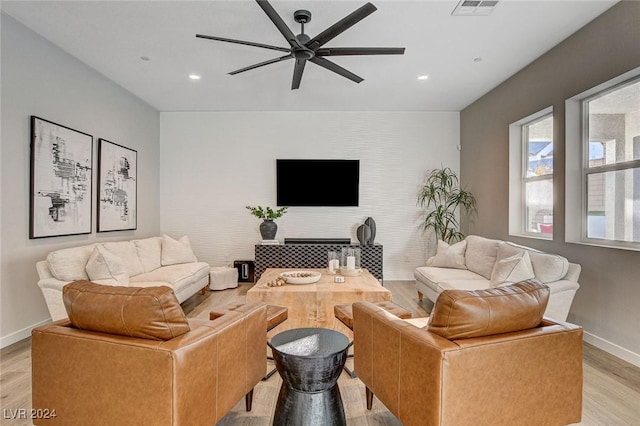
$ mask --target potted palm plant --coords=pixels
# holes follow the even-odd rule
[[[255,206],[257,207],[250,206],[246,206],[252,215],[260,219],[264,219],[260,226],[260,232],[263,240],[274,240],[277,232],[277,225],[273,220],[283,216],[289,207],[283,207],[274,210],[273,208],[269,207]]]
[[[449,243],[457,242],[465,237],[460,230],[459,220],[456,211],[461,210],[466,214],[472,214],[476,212],[476,199],[472,193],[460,187],[457,173],[450,168],[445,167],[432,170],[428,175],[418,195],[418,204],[427,210],[424,222],[424,230],[432,229],[437,238]]]

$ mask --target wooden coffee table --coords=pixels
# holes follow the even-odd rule
[[[288,310],[288,320],[277,327],[270,333],[269,337],[279,332],[293,328],[319,327],[337,330],[349,337],[353,337],[353,332],[334,316],[334,305],[349,304],[359,301],[379,302],[392,299],[392,293],[381,285],[378,280],[364,268],[361,275],[353,277],[345,276],[345,283],[334,283],[334,275],[328,275],[325,269],[275,268],[268,268],[261,276],[259,280],[247,293],[246,302],[261,302],[272,305],[286,306]],[[294,271],[316,271],[323,274],[317,283],[296,285],[288,284],[277,287],[268,287],[267,283],[276,279],[281,272]]]

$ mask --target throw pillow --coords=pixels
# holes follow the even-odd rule
[[[133,241],[136,247],[138,257],[142,263],[144,272],[149,272],[157,269],[161,267],[162,239],[161,237],[153,237],[135,241]]]
[[[474,235],[471,235],[466,238],[467,244],[467,250],[465,254],[465,261],[467,269],[480,275],[487,279],[490,279],[493,267],[497,259],[499,240],[490,239]]]
[[[85,267],[88,276],[90,280],[96,283],[113,286],[118,285],[127,286],[129,283],[129,274],[125,264],[120,258],[110,252],[101,245],[96,245]]]
[[[518,254],[498,260],[494,266],[491,276],[491,286],[494,287],[507,285],[523,281],[534,278],[534,274],[529,255],[527,251],[523,251],[522,253]]]
[[[438,240],[438,246],[436,255],[427,260],[427,266],[460,269],[467,269],[465,262],[465,253],[467,245],[466,240],[450,245],[442,240]]]
[[[131,241],[120,241],[116,242],[108,242],[102,243],[102,246],[110,252],[115,255],[123,261],[131,277],[138,275],[144,272],[142,264],[138,256],[135,244]]]
[[[530,280],[502,287],[474,291],[456,290],[444,290],[438,297],[429,316],[428,331],[450,340],[477,337],[512,332],[534,328],[540,326],[548,301],[550,292],[549,287],[535,280]]]
[[[136,287],[105,286],[86,281],[75,281],[63,287],[63,301],[70,321],[75,328],[153,340],[168,340],[188,332],[190,328],[188,321],[172,289],[166,286],[147,287],[143,288]]]
[[[175,240],[164,233],[162,241],[162,247],[161,262],[162,266],[165,266],[177,264],[197,262],[197,259],[192,250],[188,236],[184,236],[178,240]]]

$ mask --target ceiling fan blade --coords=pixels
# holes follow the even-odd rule
[[[315,57],[308,60],[318,65],[336,73],[357,83],[360,83],[363,79],[355,74],[332,62],[328,60],[321,57]]]
[[[377,9],[372,3],[367,3],[352,13],[331,26],[304,44],[310,49],[315,50],[334,38],[358,22],[377,10]]]
[[[307,59],[296,59],[291,89],[294,90],[298,89],[300,85],[302,76],[306,63]]]
[[[264,0],[255,0],[258,4],[263,10],[274,24],[289,43],[293,47],[301,47],[301,45],[294,34],[291,30],[282,19],[268,1]]]
[[[207,39],[238,44],[246,45],[274,50],[285,52],[289,52],[291,50],[288,48],[286,48],[275,46],[258,43],[252,42],[233,39],[204,35],[200,34],[196,34],[196,37],[199,38]]]
[[[400,55],[404,54],[405,48],[369,47],[357,48],[343,47],[341,48],[321,48],[315,51],[315,56],[336,56],[359,55]]]
[[[240,69],[227,73],[230,75],[234,75],[240,73],[260,67],[274,63],[284,60],[291,59],[293,56],[291,54],[276,58],[259,63]]]

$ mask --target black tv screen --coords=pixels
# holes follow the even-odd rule
[[[301,159],[278,159],[276,165],[277,185],[277,206],[358,206],[359,200],[359,160]]]

